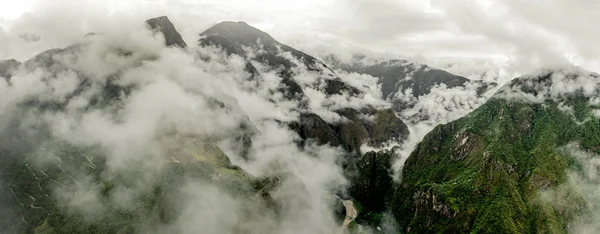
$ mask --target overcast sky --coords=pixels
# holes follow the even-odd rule
[[[14,57],[23,60],[47,47],[67,45],[89,31],[97,31],[114,23],[121,24],[128,20],[133,22],[158,15],[168,15],[188,41],[197,39],[197,35],[212,24],[226,20],[245,21],[269,33],[280,41],[312,53],[322,53],[326,51],[372,51],[386,53],[399,57],[454,60],[490,61],[520,71],[564,64],[570,62],[593,71],[599,71],[600,45],[600,32],[596,25],[600,20],[600,1],[588,0],[394,0],[210,0],[188,1],[74,1],[52,0],[24,1],[0,0],[0,58]],[[18,35],[25,33],[39,35],[42,40],[25,44]]]

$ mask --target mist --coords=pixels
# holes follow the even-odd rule
[[[180,211],[168,224],[155,223],[148,226],[134,227],[139,232],[161,233],[165,232],[182,233],[229,233],[240,227],[244,233],[333,233],[341,227],[334,221],[332,209],[336,199],[332,191],[339,191],[347,183],[337,162],[342,153],[341,149],[327,146],[308,145],[301,150],[296,146],[297,134],[279,122],[298,119],[297,102],[277,100],[280,79],[273,73],[264,73],[259,83],[247,83],[244,59],[234,55],[228,56],[217,48],[192,46],[187,48],[165,47],[162,35],[153,32],[141,21],[110,18],[98,35],[83,39],[83,33],[72,37],[77,44],[43,57],[26,61],[7,79],[0,79],[2,116],[5,120],[1,130],[4,140],[16,128],[36,138],[26,155],[34,177],[43,172],[43,168],[57,166],[70,176],[55,182],[48,197],[71,215],[83,217],[84,223],[95,223],[110,217],[113,209],[131,211],[139,209],[139,199],[154,188],[171,166],[185,160],[189,150],[207,152],[206,147],[218,146],[227,155],[225,160],[233,162],[254,178],[278,177],[281,181],[269,191],[274,201],[281,209],[277,218],[260,205],[247,205],[247,198],[223,189],[212,182],[184,176],[175,190],[167,192],[166,200],[174,200]],[[256,135],[245,161],[235,142],[240,125],[252,123]],[[328,113],[327,106],[340,107],[362,105],[363,99],[340,97],[325,104],[318,101],[310,107]],[[88,168],[63,168],[66,148],[80,149],[69,160],[84,160]],[[106,180],[116,183],[105,199],[101,194],[106,190]],[[116,92],[107,97],[105,88],[108,84],[116,87]],[[298,68],[302,77],[313,75]],[[42,19],[60,15],[37,15]],[[197,150],[196,141],[206,144]],[[318,97],[318,91],[314,90],[312,97]],[[64,38],[56,38],[61,41],[71,42]]]
[[[32,180],[31,186],[50,189],[43,200],[12,183],[0,188],[0,199],[15,199],[20,207],[0,211],[0,218],[9,217],[0,227],[18,233],[20,226],[42,221],[38,216],[28,221],[18,209],[35,209],[40,202],[53,203],[70,218],[75,217],[83,224],[101,224],[125,212],[146,213],[135,217],[141,223],[131,230],[143,233],[256,233],[331,233],[344,231],[334,212],[350,184],[344,165],[352,163],[343,147],[309,141],[299,148],[301,137],[286,124],[299,120],[303,112],[315,113],[329,125],[350,122],[337,111],[346,108],[392,108],[395,100],[410,104],[394,114],[408,126],[409,134],[404,140],[392,140],[376,147],[363,143],[360,153],[396,148],[391,176],[399,184],[404,163],[424,137],[435,127],[464,117],[493,97],[538,104],[551,100],[560,102],[559,108],[580,124],[600,116],[597,74],[583,70],[598,71],[599,51],[594,44],[600,36],[589,22],[595,19],[595,3],[550,1],[542,7],[518,0],[471,3],[462,0],[413,2],[402,4],[386,0],[372,2],[341,0],[291,2],[269,1],[146,2],[64,1],[37,1],[21,13],[6,14],[0,9],[0,60],[16,59],[0,66],[0,152],[6,152],[6,171],[14,169],[11,162],[24,162],[24,178]],[[241,57],[214,46],[199,46],[200,33],[221,21],[242,20],[271,34],[282,42],[321,59],[332,54],[347,62],[356,54],[366,55],[365,64],[404,58],[411,64],[426,64],[471,79],[457,88],[437,83],[427,94],[416,96],[411,89],[400,90],[392,97],[384,98],[378,78],[364,74],[332,70],[319,63],[320,74],[290,53],[278,53],[277,58],[293,65],[289,72],[305,96],[300,100],[285,98],[280,71],[254,60],[262,51],[243,48],[248,57]],[[592,211],[597,198],[592,196],[598,188],[592,167],[586,167],[585,174],[569,173],[566,185],[540,195],[558,208],[566,190],[580,191],[582,200],[592,208],[572,222],[570,229],[575,233],[597,232],[598,213]],[[188,47],[165,46],[165,37],[144,23],[147,19],[167,14]],[[592,115],[578,118],[575,108],[561,98],[572,92],[580,92],[589,100]],[[360,94],[323,92],[327,80],[337,76]],[[547,75],[550,70],[558,71],[550,76],[552,87],[530,82],[512,83],[514,77]],[[387,213],[381,226],[387,234],[402,230]],[[597,165],[594,157],[578,151],[572,151],[582,165]],[[169,207],[165,212],[144,210],[146,203]],[[373,122],[374,115],[361,115],[360,119]],[[480,93],[482,83],[495,85]],[[535,94],[523,92],[523,87],[537,89]],[[247,70],[249,64],[256,68],[256,73]],[[189,169],[186,165],[199,166],[199,170]],[[366,228],[362,232],[380,232]]]

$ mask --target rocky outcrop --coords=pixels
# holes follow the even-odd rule
[[[312,140],[316,143],[320,145],[329,144],[333,146],[338,146],[341,144],[341,140],[339,138],[339,133],[335,132],[331,125],[325,121],[319,116],[313,113],[302,113],[299,118],[299,122],[293,122],[290,124],[290,128],[299,134],[300,138],[304,141],[300,142],[300,146],[304,145],[306,141]]]
[[[385,150],[377,152],[368,152],[361,157],[355,164],[356,172],[350,179],[351,183],[349,190],[350,196],[360,203],[365,208],[360,212],[365,213],[372,212],[376,213],[384,211],[386,208],[386,202],[389,197],[393,182],[392,173],[392,163],[395,158],[395,149],[390,150]]]
[[[177,46],[183,48],[187,47],[187,45],[180,34],[175,28],[171,21],[169,20],[167,16],[158,17],[146,20],[147,25],[153,30],[162,33],[165,39],[166,46]]]
[[[403,142],[407,137],[409,133],[408,128],[390,109],[377,110],[373,108],[365,108],[359,111],[349,108],[337,110],[338,114],[347,120],[337,123],[328,123],[319,116],[312,113],[301,113],[299,122],[293,122],[289,125],[291,129],[298,133],[301,139],[300,146],[304,146],[307,141],[313,141],[319,145],[330,144],[328,145],[342,147],[345,151],[351,153],[352,156],[357,159],[365,152],[360,152],[360,147],[365,144],[372,147],[381,147],[386,143],[393,142],[391,143]],[[365,116],[373,118],[365,120]]]

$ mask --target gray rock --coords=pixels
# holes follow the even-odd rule
[[[187,45],[180,34],[175,28],[171,21],[170,21],[166,15],[146,20],[146,22],[150,27],[152,29],[156,31],[160,32],[164,35],[166,46],[177,46],[183,48],[187,47]]]

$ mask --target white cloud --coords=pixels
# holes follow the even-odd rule
[[[427,59],[447,58],[485,61],[506,64],[510,72],[527,73],[533,69],[573,62],[595,72],[600,51],[595,45],[600,37],[591,23],[599,19],[595,11],[599,4],[589,1],[566,2],[558,0],[547,1],[543,6],[529,1],[519,0],[502,1],[490,0],[473,3],[462,0],[440,1],[436,0],[402,3],[387,0],[375,1],[354,1],[344,0],[306,1],[291,3],[274,0],[264,1],[249,1],[227,0],[223,1],[207,1],[195,3],[182,1],[150,2],[95,1],[83,3],[70,2],[40,1],[29,10],[34,14],[26,14],[14,20],[7,21],[5,28],[10,34],[29,33],[41,36],[42,40],[35,43],[24,43],[18,37],[1,36],[7,51],[2,57],[15,57],[22,59],[31,56],[34,51],[73,43],[89,31],[104,31],[112,23],[105,20],[117,17],[123,18],[126,13],[131,21],[140,20],[157,15],[169,15],[178,27],[187,41],[196,41],[199,32],[220,21],[231,20],[242,20],[267,31],[284,43],[316,53],[324,50],[344,50],[377,51],[391,54],[396,58],[422,55]],[[13,8],[11,3],[2,8]],[[22,52],[27,52],[25,56],[17,56]],[[63,17],[53,17],[58,12]],[[67,22],[81,22],[71,25]]]
[[[139,184],[150,179],[166,161],[155,138],[169,131],[214,137],[225,142],[228,136],[222,133],[235,129],[246,115],[259,131],[250,154],[256,161],[242,162],[231,149],[223,148],[235,161],[255,176],[275,173],[266,169],[275,164],[304,184],[306,192],[289,182],[277,193],[279,201],[289,201],[294,210],[286,214],[278,233],[329,233],[336,228],[327,209],[330,202],[328,187],[342,186],[345,182],[333,159],[341,152],[334,148],[312,146],[301,152],[293,144],[297,136],[272,120],[290,121],[297,118],[296,101],[284,101],[280,93],[273,93],[280,85],[280,78],[271,72],[263,72],[256,83],[245,81],[244,60],[238,57],[227,57],[209,48],[197,48],[195,44],[200,32],[217,22],[225,20],[243,20],[267,31],[282,42],[310,51],[374,51],[386,58],[398,58],[401,54],[413,59],[440,65],[458,74],[477,78],[486,73],[482,79],[504,83],[514,76],[541,67],[556,67],[572,60],[592,71],[600,51],[595,45],[600,37],[591,23],[597,21],[593,3],[550,1],[541,5],[523,1],[488,1],[473,3],[459,0],[410,2],[329,0],[325,1],[254,1],[230,0],[226,1],[183,2],[63,1],[39,1],[32,12],[14,20],[0,22],[0,59],[16,58],[22,61],[44,50],[79,43],[84,43],[84,51],[76,62],[64,64],[71,70],[51,75],[41,70],[19,72],[9,83],[0,78],[0,117],[7,119],[14,115],[17,104],[32,98],[67,102],[66,112],[46,113],[40,121],[49,121],[57,137],[75,144],[102,147],[112,169],[118,170],[135,162],[149,174],[139,177]],[[416,99],[408,93],[402,96],[416,105],[400,114],[405,119],[416,123],[410,127],[412,134],[402,149],[395,167],[399,168],[422,137],[436,125],[459,118],[483,103],[487,96],[477,98],[475,86],[449,88],[438,86],[428,95]],[[368,104],[384,106],[375,78],[356,74],[342,74],[341,78],[366,93],[362,96],[334,95],[328,97],[318,90],[322,84],[313,84],[315,75],[299,65],[294,79],[299,82],[310,99],[309,108],[331,122],[342,120],[333,110],[345,107],[360,107]],[[235,222],[236,200],[217,190],[191,182],[186,189],[191,208],[184,210],[192,217],[181,217],[174,230],[186,233],[185,225],[207,224],[211,232],[220,233],[223,227]],[[168,15],[191,47],[188,51],[163,48],[160,40],[144,29],[143,20],[159,15]],[[108,78],[116,74],[122,76],[117,85],[132,87],[131,95],[110,106],[90,110],[86,108]],[[559,94],[581,88],[590,96],[596,84],[579,79],[565,85],[552,86],[552,92]],[[196,219],[209,214],[198,209],[209,206],[227,217],[222,222],[205,223]],[[65,99],[77,86],[79,72],[94,82],[81,93],[70,99]],[[538,102],[542,96],[525,96],[521,93],[505,93],[509,97]],[[216,108],[208,103],[215,99],[225,102],[229,109]],[[73,206],[77,207],[95,199],[85,194]],[[39,41],[24,41],[18,34],[38,35]],[[132,56],[118,56],[117,48],[133,50]],[[104,35],[88,39],[82,37],[88,32],[100,32]],[[416,121],[423,115],[429,116],[429,122]],[[196,59],[198,55],[210,58],[209,62]],[[127,197],[131,193],[123,192],[119,196]]]
[[[577,143],[571,143],[566,146],[558,149],[566,154],[566,156],[574,158],[581,166],[583,170],[580,172],[571,171],[567,172],[566,181],[558,186],[544,191],[539,192],[542,201],[547,202],[552,205],[556,209],[568,212],[573,215],[572,219],[568,221],[568,229],[569,233],[583,234],[586,233],[597,233],[600,229],[598,223],[600,216],[598,212],[598,205],[600,201],[598,194],[600,191],[600,179],[598,171],[600,164],[600,160],[596,154],[586,152],[579,148]]]
[[[336,148],[309,145],[302,151],[296,145],[297,135],[279,122],[294,120],[298,114],[291,110],[298,107],[298,103],[274,98],[272,91],[279,87],[281,78],[269,72],[260,75],[256,83],[246,81],[245,61],[237,56],[228,57],[211,48],[191,48],[187,50],[163,47],[159,38],[153,37],[140,20],[139,25],[124,23],[88,40],[77,49],[55,57],[61,60],[61,71],[55,73],[40,68],[32,71],[23,69],[13,76],[10,83],[0,78],[1,99],[0,116],[7,119],[21,118],[16,110],[23,102],[31,99],[63,103],[67,108],[41,111],[35,108],[28,110],[28,118],[19,119],[22,125],[31,125],[31,130],[43,123],[48,124],[55,140],[86,148],[92,148],[106,158],[108,167],[100,176],[107,180],[127,178],[128,187],[117,187],[111,199],[115,206],[130,209],[124,201],[134,200],[154,183],[169,160],[169,145],[160,139],[173,134],[194,136],[200,139],[217,143],[222,147],[232,146],[224,143],[234,137],[229,133],[236,132],[248,115],[257,130],[250,153],[251,161],[241,161],[235,150],[224,148],[234,162],[255,176],[285,175],[289,176],[273,194],[276,201],[284,207],[282,220],[266,219],[259,222],[273,226],[272,233],[330,233],[338,229],[330,208],[334,198],[331,192],[340,189],[346,182],[336,161],[342,152]],[[190,182],[182,190],[184,207],[182,214],[172,226],[160,227],[156,229],[187,233],[201,227],[209,233],[224,233],[240,220],[238,198],[207,185]],[[83,213],[94,211],[89,216],[102,213],[103,203],[97,200],[98,191],[103,186],[94,180],[79,181],[82,192],[56,189],[56,196],[74,212]],[[107,98],[102,88],[110,80],[123,90],[113,94],[114,101],[109,104],[92,106],[94,98]],[[56,163],[54,155],[41,150],[39,156],[41,164]],[[360,100],[348,100],[345,95],[338,100],[359,105],[365,104]],[[317,75],[301,69],[296,72],[315,79]],[[213,103],[215,99],[225,104],[224,109]],[[87,78],[85,86],[79,82]],[[119,50],[132,53],[118,54]]]
[[[159,229],[156,233],[165,232],[186,234],[197,233],[200,229],[203,233],[212,234],[227,233],[231,232],[231,227],[241,220],[239,211],[241,205],[235,198],[212,185],[199,182],[190,182],[180,189],[182,194],[180,199],[187,201],[181,212],[172,226],[168,226],[162,230]]]
[[[600,80],[597,74],[588,72],[576,67],[568,67],[553,71],[543,70],[536,73],[519,78],[518,82],[514,82],[501,88],[494,97],[497,98],[504,98],[509,100],[536,103],[541,103],[547,100],[551,100],[561,102],[567,95],[579,92],[585,97],[589,99],[589,104],[594,106],[595,98],[600,91]],[[538,79],[547,75],[550,79]],[[525,91],[524,89],[530,90]]]

